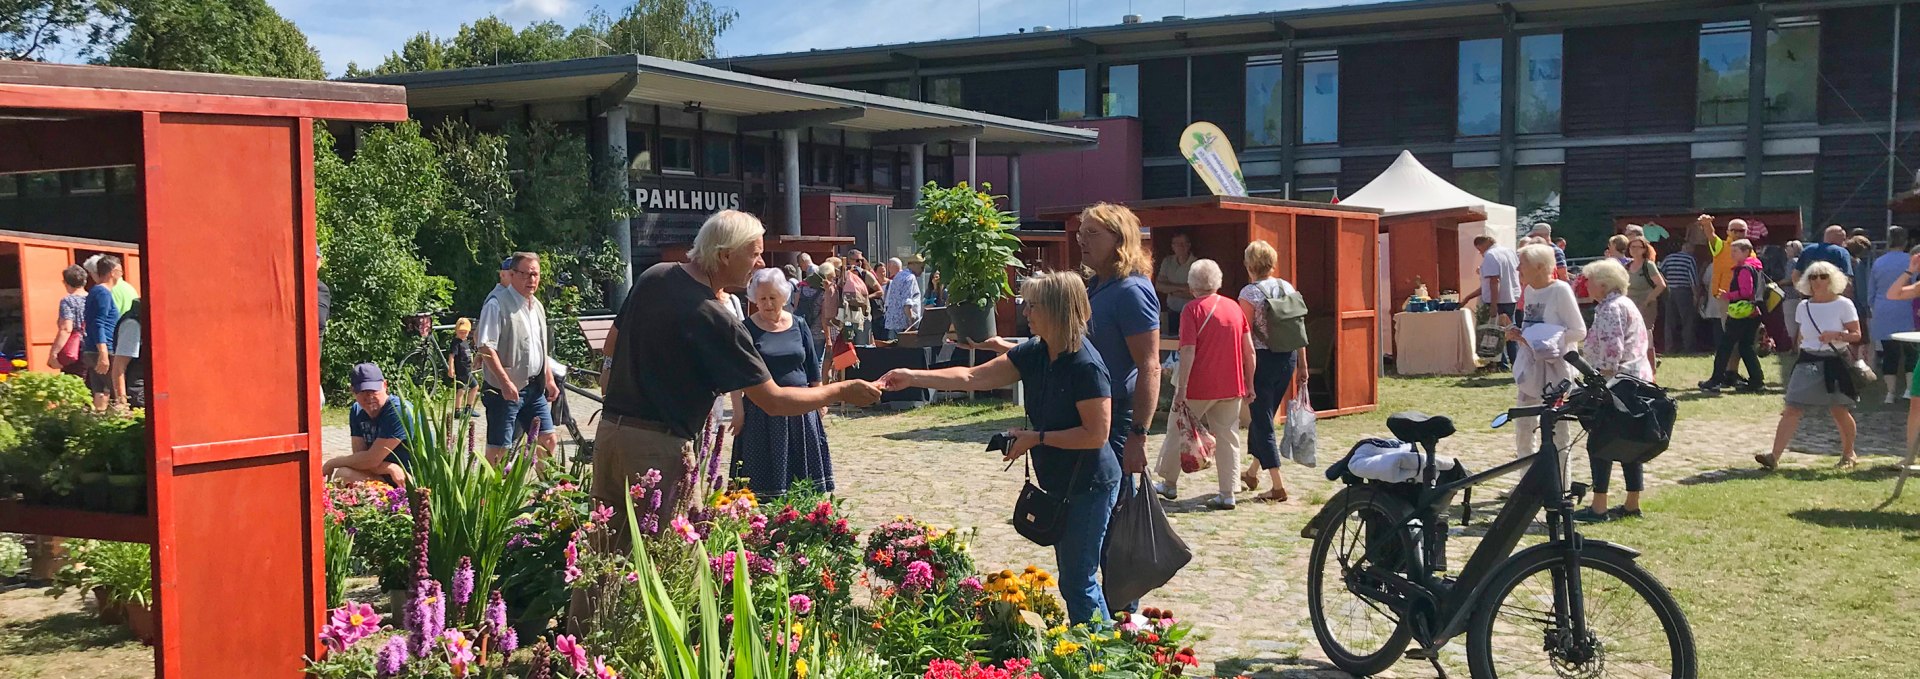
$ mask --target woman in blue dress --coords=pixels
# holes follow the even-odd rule
[[[826,409],[795,416],[772,416],[750,401],[734,395],[732,478],[747,478],[749,487],[759,497],[773,497],[785,494],[797,481],[810,480],[815,490],[831,492],[835,489],[828,446],[821,419]],[[793,286],[779,269],[760,269],[751,278],[746,291],[754,311],[743,321],[774,381],[784,387],[816,386],[821,383],[821,358],[810,327],[803,320],[785,310]]]

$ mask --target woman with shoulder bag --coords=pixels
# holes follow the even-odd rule
[[[1043,503],[1056,503],[1051,524],[1032,527],[1053,536],[1062,597],[1073,625],[1105,618],[1108,605],[1095,577],[1101,564],[1109,523],[1121,483],[1118,460],[1109,449],[1111,390],[1108,374],[1086,335],[1091,311],[1084,282],[1074,273],[1058,272],[1028,277],[1019,288],[1034,336],[981,366],[930,370],[894,369],[878,382],[887,391],[918,387],[958,391],[992,390],[1020,382],[1025,398],[1025,413],[1032,428],[1006,432],[1012,440],[1003,459],[1010,463],[1030,453],[1032,482],[1023,496],[1040,495]]]
[[[1770,454],[1755,454],[1755,460],[1766,469],[1775,469],[1806,408],[1824,407],[1829,411],[1839,431],[1842,456],[1839,466],[1849,469],[1857,464],[1855,445],[1856,424],[1851,412],[1858,399],[1853,366],[1847,349],[1862,339],[1858,312],[1853,302],[1840,296],[1850,282],[1832,263],[1816,262],[1805,271],[1796,285],[1806,299],[1796,309],[1795,320],[1800,332],[1800,354],[1787,381],[1784,409],[1781,414]]]
[[[1610,259],[1587,264],[1582,273],[1589,279],[1589,295],[1596,303],[1593,323],[1582,345],[1582,352],[1595,370],[1609,378],[1622,374],[1651,384],[1654,380],[1648,328],[1640,315],[1640,305],[1628,295],[1634,275]],[[1639,501],[1644,482],[1643,465],[1638,463],[1621,463],[1626,489],[1625,503],[1619,508],[1609,509],[1609,491],[1613,461],[1589,454],[1592,476],[1592,505],[1573,514],[1572,519],[1587,523],[1595,523],[1642,516]]]
[[[1298,352],[1273,349],[1267,342],[1273,330],[1268,327],[1268,306],[1276,299],[1295,294],[1296,290],[1289,282],[1274,275],[1277,261],[1277,252],[1268,242],[1255,240],[1246,247],[1243,258],[1249,282],[1237,295],[1243,314],[1249,321],[1254,349],[1253,399],[1251,403],[1247,447],[1259,465],[1242,472],[1241,480],[1248,490],[1257,490],[1260,470],[1265,470],[1270,480],[1271,490],[1254,498],[1262,501],[1285,502],[1290,498],[1280,471],[1281,463],[1274,421],[1294,379]]]
[[[1223,279],[1218,264],[1208,258],[1193,262],[1189,269],[1189,289],[1193,298],[1182,313],[1175,404],[1186,411],[1185,424],[1210,433],[1219,450],[1215,460],[1219,493],[1207,502],[1209,509],[1228,510],[1235,508],[1236,472],[1241,447],[1238,433],[1240,414],[1250,391],[1255,365],[1254,348],[1247,320],[1238,301],[1217,294]],[[1154,489],[1169,501],[1177,495],[1177,484],[1182,471],[1182,458],[1193,437],[1177,432],[1164,437],[1157,471],[1161,479]]]
[[[63,272],[63,283],[69,293],[59,301],[55,338],[50,347],[47,368],[78,376],[84,376],[88,367],[80,360],[84,333],[83,323],[87,296],[86,289],[89,279],[86,270],[78,265],[69,265]]]
[[[1659,316],[1659,298],[1668,291],[1668,285],[1657,264],[1657,253],[1651,243],[1641,236],[1629,237],[1627,252],[1629,260],[1624,264],[1630,279],[1625,294],[1637,308],[1643,324],[1650,333],[1656,324]],[[1647,342],[1646,355],[1650,367],[1657,366],[1657,357],[1652,342]],[[1594,291],[1593,296],[1597,298],[1601,295]]]

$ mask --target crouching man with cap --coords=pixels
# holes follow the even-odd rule
[[[351,385],[354,395],[349,414],[352,452],[348,455],[327,460],[322,467],[322,477],[350,483],[369,480],[379,480],[403,487],[408,481],[408,468],[411,462],[406,425],[406,405],[400,397],[390,394],[381,369],[373,363],[362,363],[352,368]]]

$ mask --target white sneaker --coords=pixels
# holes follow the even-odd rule
[[[1220,510],[1230,510],[1235,508],[1236,504],[1234,496],[1227,494],[1217,494],[1207,501],[1207,506],[1213,509]]]
[[[1883,403],[1886,404],[1894,404],[1896,396],[1894,391],[1890,390],[1885,395]]]
[[[1153,490],[1165,500],[1171,501],[1177,498],[1177,489],[1175,485],[1169,484],[1156,480],[1153,484]]]

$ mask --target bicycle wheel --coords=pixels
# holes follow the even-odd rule
[[[1355,675],[1374,675],[1394,665],[1410,642],[1411,631],[1399,613],[1349,590],[1348,577],[1364,578],[1369,571],[1395,571],[1411,552],[1405,533],[1397,528],[1396,511],[1362,494],[1341,508],[1316,536],[1310,557],[1308,577],[1308,602],[1313,630],[1321,647],[1335,666]]]
[[[1613,551],[1583,551],[1580,557],[1581,590],[1587,633],[1578,639],[1555,628],[1554,616],[1556,594],[1568,563],[1565,553],[1542,551],[1527,556],[1507,573],[1486,585],[1489,596],[1475,613],[1468,631],[1469,666],[1474,679],[1653,677],[1693,679],[1697,673],[1693,638],[1683,613],[1662,584],[1628,557]]]
[[[437,352],[421,348],[410,353],[401,360],[397,369],[397,374],[389,376],[389,382],[407,385],[424,395],[435,395],[440,392],[446,381],[444,364]]]

